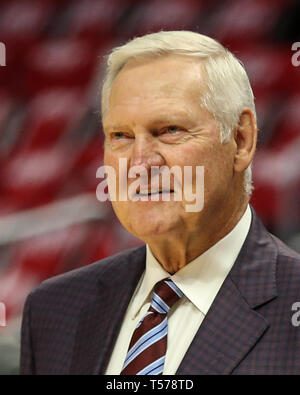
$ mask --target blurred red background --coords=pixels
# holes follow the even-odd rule
[[[7,306],[7,326],[0,329],[0,335],[5,336],[18,332],[24,300],[33,287],[46,278],[84,265],[140,243],[120,226],[108,204],[96,200],[96,170],[102,163],[103,155],[99,92],[103,75],[104,55],[112,48],[135,36],[161,30],[192,30],[215,37],[242,60],[250,77],[256,99],[259,130],[259,144],[253,168],[255,188],[251,202],[269,230],[300,251],[300,88],[300,68],[292,65],[292,43],[300,40],[299,2],[291,0],[184,0],[143,0],[43,0],[0,0],[0,41],[6,45],[6,67],[0,67],[0,300]]]

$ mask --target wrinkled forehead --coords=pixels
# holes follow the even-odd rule
[[[110,94],[108,110],[105,117],[110,117],[117,109],[134,106],[144,107],[148,105],[155,106],[161,103],[179,103],[200,102],[201,91],[203,94],[203,66],[199,60],[191,57],[173,55],[150,59],[132,59],[121,70],[114,80]]]

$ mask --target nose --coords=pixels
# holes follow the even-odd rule
[[[147,134],[143,134],[139,135],[136,135],[135,140],[131,154],[130,162],[130,166],[141,166],[145,167],[149,171],[152,166],[162,166],[166,163],[164,159],[158,148],[158,144],[154,136]]]

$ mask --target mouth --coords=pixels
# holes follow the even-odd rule
[[[154,202],[169,201],[173,200],[171,197],[174,192],[174,190],[170,190],[170,189],[167,190],[163,189],[157,190],[139,189],[133,195],[131,199],[132,201],[139,202]]]
[[[137,191],[136,196],[153,196],[167,193],[168,194],[175,192],[172,190],[158,190],[156,191],[149,191],[151,192],[145,191]]]

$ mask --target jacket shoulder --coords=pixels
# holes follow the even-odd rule
[[[145,255],[145,246],[141,246],[126,250],[87,265],[50,278],[44,281],[35,288],[33,290],[29,295],[32,296],[39,295],[40,298],[42,294],[52,294],[55,298],[67,296],[73,290],[72,295],[77,288],[79,295],[83,295],[85,290],[86,290],[88,294],[103,281],[104,283],[109,282],[110,278],[122,275],[123,271],[126,274],[127,266],[131,262],[136,262],[143,259]]]
[[[270,234],[271,237],[276,246],[277,250],[277,285],[279,290],[281,294],[289,294],[293,296],[299,298],[300,294],[300,254],[293,250],[287,245],[282,241],[272,234]]]
[[[300,263],[300,254],[291,248],[287,245],[281,240],[274,235],[270,233],[270,235],[274,242],[277,248],[279,257],[285,257],[290,258],[290,259],[295,261],[295,263]]]

